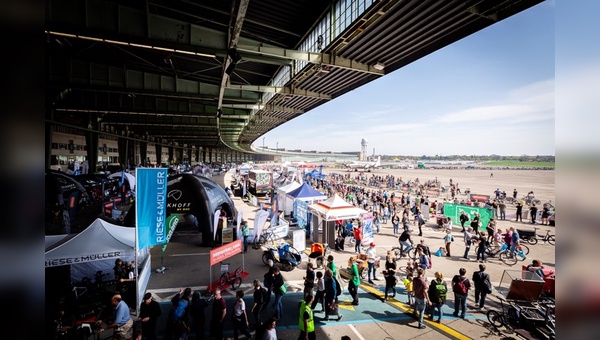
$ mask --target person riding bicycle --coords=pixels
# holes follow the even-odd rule
[[[411,236],[413,229],[409,228],[403,232],[398,239],[400,244],[401,250],[401,256],[403,256],[407,254],[413,247],[413,242],[411,238]]]

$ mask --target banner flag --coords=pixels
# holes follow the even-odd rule
[[[362,214],[363,222],[363,237],[362,244],[367,245],[374,241],[374,226],[373,215],[372,211],[367,213]]]
[[[452,220],[454,225],[460,225],[460,219],[461,211],[465,211],[469,218],[469,222],[466,223],[465,227],[468,227],[470,223],[473,219],[477,211],[480,215],[480,225],[477,231],[485,231],[491,217],[493,219],[493,211],[490,209],[465,205],[459,205],[445,202],[444,207],[444,215]]]
[[[162,244],[166,242],[166,228],[165,224],[166,220],[167,190],[167,168],[138,168],[136,171],[136,186],[138,194],[136,200],[136,233],[138,241],[138,249],[142,249]]]
[[[177,225],[180,220],[178,215],[177,214],[173,214],[166,218],[166,225],[167,229],[166,234],[166,240],[162,248],[162,252],[164,256],[164,254],[165,250],[169,241],[173,234]]]
[[[241,239],[242,238],[241,223],[243,215],[243,213],[240,209],[240,211],[238,211],[237,220],[237,239]]]
[[[219,209],[217,209],[214,214],[213,226],[212,230],[213,232],[213,240],[216,240],[216,236],[218,224],[221,212],[221,210]]]

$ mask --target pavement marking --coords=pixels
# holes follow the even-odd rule
[[[423,322],[428,324],[429,326],[457,339],[470,339],[472,338],[459,332],[443,324],[435,322],[432,322],[424,317]],[[378,289],[370,285],[361,282],[360,287],[364,290],[380,298],[384,298],[384,294]],[[414,309],[411,307],[407,307],[402,303],[398,300],[392,299],[392,301],[387,301],[388,303],[401,310],[408,314],[412,314]]]
[[[365,339],[352,324],[348,324],[348,325],[350,328],[358,338],[360,340],[365,340]]]
[[[350,300],[348,299],[344,301],[338,303],[338,307],[344,309],[352,311],[355,311],[354,305],[352,305]]]

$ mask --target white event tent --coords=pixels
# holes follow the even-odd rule
[[[322,228],[322,232],[312,232],[313,241],[316,242],[333,244],[336,238],[335,231],[335,220],[344,220],[357,218],[361,218],[362,214],[367,213],[367,211],[356,207],[349,203],[336,194],[335,195],[324,201],[309,205],[308,209],[312,214],[312,221],[311,225],[320,227],[318,229],[313,227],[314,231]]]
[[[46,236],[45,243],[46,248],[45,255],[45,268],[67,265],[71,265],[71,280],[76,283],[86,277],[93,280],[96,272],[100,270],[112,279],[113,269],[116,259],[120,258],[125,262],[135,260],[138,273],[136,297],[139,302],[144,294],[150,277],[151,267],[151,258],[148,248],[138,251],[137,258],[135,252],[135,228],[114,225],[101,219],[96,219],[93,223],[80,233],[76,234]]]

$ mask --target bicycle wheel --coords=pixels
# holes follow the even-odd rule
[[[517,263],[517,255],[511,256],[510,255],[509,251],[504,251],[499,254],[499,257],[502,262],[508,265],[512,265],[511,266]]]
[[[239,267],[235,270],[234,275],[236,277],[237,277],[241,278],[242,274],[242,269]]]
[[[529,237],[525,240],[529,243],[529,244],[534,245],[538,243],[538,241],[537,236],[533,235],[535,236]]]
[[[229,273],[227,272],[226,272],[222,274],[219,280],[219,284],[220,286],[224,286],[227,282],[228,277]]]
[[[242,278],[241,277],[237,277],[231,282],[231,286],[234,290],[240,287],[242,282]]]
[[[547,239],[547,242],[552,245],[555,245],[555,236],[553,235],[549,235]]]
[[[489,310],[487,313],[487,317],[489,322],[495,327],[498,328],[504,325],[504,319],[502,315],[497,311],[493,310]]]
[[[271,258],[270,254],[268,253],[263,253],[262,258],[263,263],[266,265],[268,264],[268,260],[272,259]]]
[[[522,250],[526,256],[527,254],[528,256],[530,249],[527,245],[523,244],[519,245],[521,246]]]
[[[416,260],[418,256],[418,252],[416,247],[414,247],[409,250],[408,255],[412,260]]]
[[[400,247],[393,247],[391,250],[393,251],[394,255],[396,261],[399,261],[401,258],[401,251]]]

